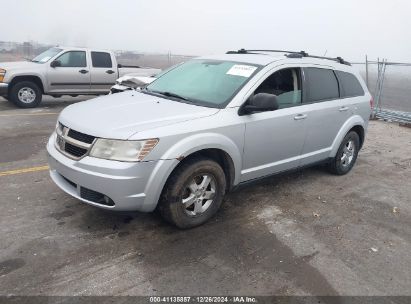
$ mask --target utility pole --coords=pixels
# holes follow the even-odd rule
[[[366,83],[368,90],[369,88],[369,77],[368,62],[368,58],[366,54],[365,58],[365,62],[366,74]]]

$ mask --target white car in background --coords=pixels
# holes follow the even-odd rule
[[[142,87],[152,82],[157,78],[154,76],[141,76],[137,74],[132,73],[121,77],[116,80],[116,84],[110,88],[110,94],[112,94],[117,93]],[[157,71],[160,72],[160,70]]]

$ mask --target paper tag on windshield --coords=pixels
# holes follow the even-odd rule
[[[255,66],[243,65],[235,65],[230,68],[230,70],[225,74],[237,76],[247,77],[247,78],[251,76],[253,72],[257,69]]]

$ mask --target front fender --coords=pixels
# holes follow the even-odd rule
[[[17,71],[11,71],[9,74],[9,79],[7,79],[7,82],[10,83],[18,77],[34,77],[39,78],[42,84],[44,90],[46,93],[47,86],[47,82],[45,77],[43,74],[35,72],[31,72],[27,71],[15,70]]]
[[[219,149],[227,153],[231,158],[233,162],[235,174],[234,181],[234,185],[238,183],[240,179],[241,167],[241,153],[239,149],[231,139],[223,135],[214,133],[207,133],[191,135],[179,141],[169,148],[163,155],[157,165],[154,169],[150,177],[145,191],[147,198],[147,204],[144,208],[145,211],[152,211],[157,204],[164,186],[167,180],[170,175],[180,162],[179,160],[201,150],[208,149]]]
[[[218,149],[223,151],[227,153],[232,159],[235,171],[234,184],[238,183],[240,179],[241,168],[242,162],[241,154],[242,148],[240,148],[228,137],[224,135],[216,133],[204,133],[200,134],[195,134],[187,137],[181,140],[175,144],[163,154],[162,159],[178,159],[186,157],[192,154],[201,150],[208,149]]]
[[[332,148],[330,154],[330,158],[334,158],[337,153],[338,150],[341,143],[345,136],[349,131],[351,129],[356,126],[361,126],[366,132],[367,126],[367,122],[359,115],[354,115],[349,118],[343,125],[339,131],[332,144]]]

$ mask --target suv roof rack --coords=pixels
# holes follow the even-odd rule
[[[304,51],[296,51],[274,50],[247,50],[243,48],[237,51],[229,51],[225,53],[228,54],[258,54],[270,52],[281,53],[287,53],[284,55],[288,58],[299,58],[308,57],[313,58],[330,60],[338,62],[338,63],[347,65],[351,66],[351,64],[343,59],[342,57],[335,57],[337,58],[312,55],[310,55]]]

